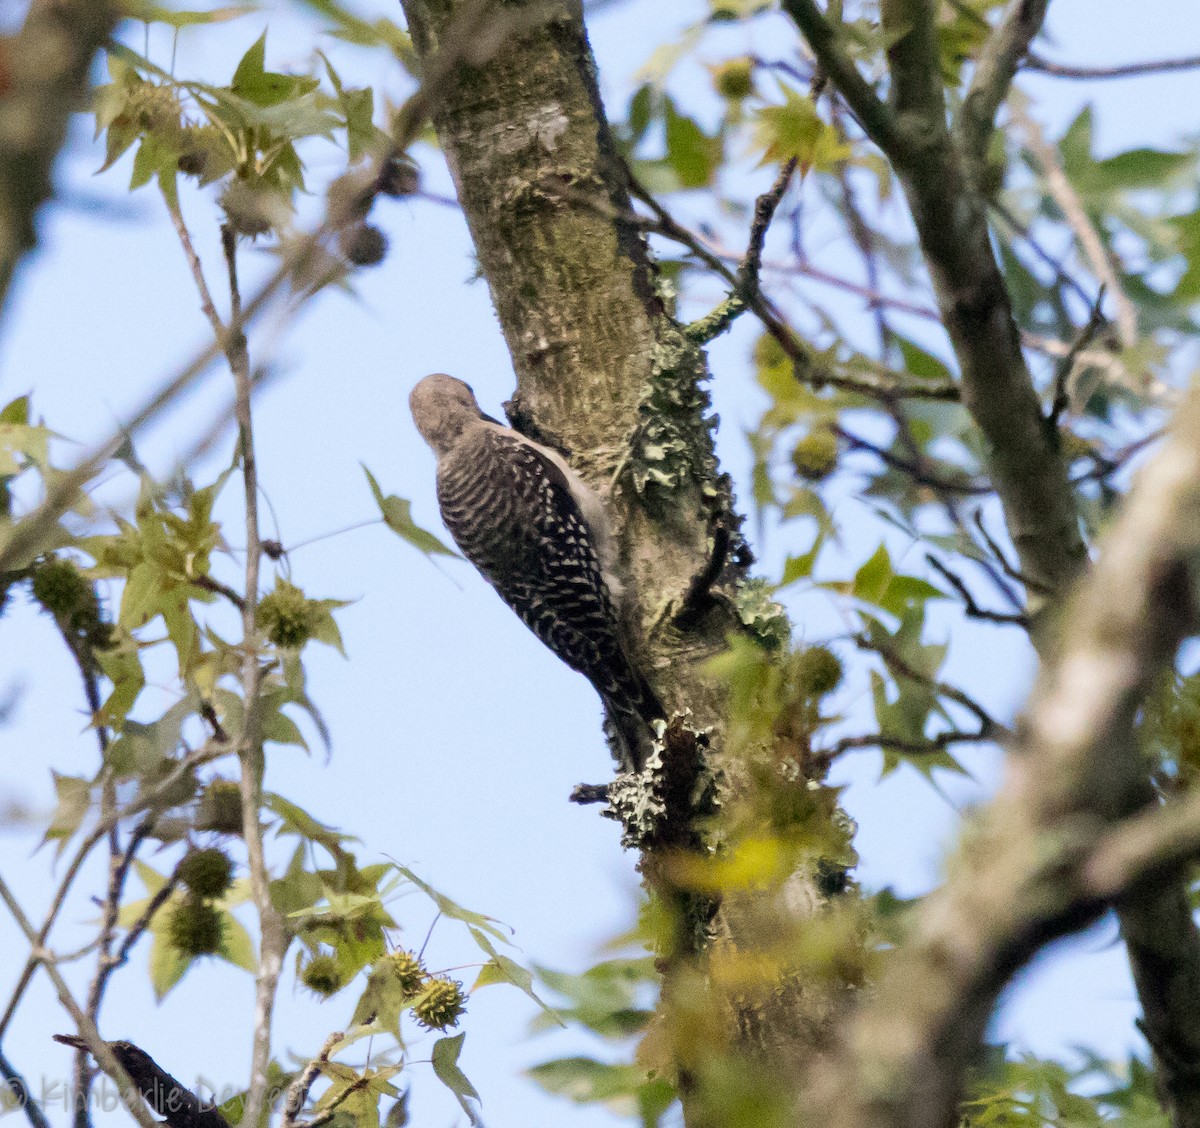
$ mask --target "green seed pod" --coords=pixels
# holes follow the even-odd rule
[[[713,73],[713,84],[716,91],[724,98],[735,101],[739,101],[751,95],[754,91],[753,61],[747,57],[740,57],[723,62]]]
[[[194,957],[214,954],[220,949],[223,933],[223,923],[220,912],[209,902],[190,892],[172,911],[168,923],[168,935],[171,946],[183,955]]]
[[[414,998],[420,994],[428,978],[428,974],[423,964],[417,955],[407,950],[400,950],[383,957],[376,966],[385,968],[395,979],[405,998]]]
[[[839,450],[837,437],[832,431],[822,428],[811,432],[797,443],[792,452],[792,464],[797,474],[802,478],[812,481],[820,481],[829,476],[836,468]]]
[[[444,1030],[451,1026],[456,1026],[459,1018],[465,1011],[466,999],[460,982],[444,977],[430,978],[419,998],[415,1000],[411,1008],[413,1014],[422,1027],[432,1030]]]
[[[791,672],[798,690],[806,697],[817,698],[832,692],[841,683],[844,671],[840,659],[827,647],[815,646],[794,654],[791,663]]]
[[[341,973],[336,961],[332,956],[318,955],[310,959],[301,972],[301,982],[319,996],[328,997],[336,993],[343,985]]]
[[[224,834],[240,834],[243,828],[240,787],[236,782],[217,778],[207,785],[201,795],[196,814],[195,829],[205,831],[213,831]]]
[[[284,580],[279,580],[275,589],[260,601],[258,612],[258,624],[271,642],[284,649],[300,649],[311,639],[314,624],[312,611],[302,589]]]
[[[89,583],[72,563],[52,555],[35,566],[32,578],[32,593],[44,609],[61,621],[69,624],[76,615],[95,607],[95,600]]]
[[[179,878],[194,895],[205,898],[219,898],[231,887],[233,878],[233,862],[224,851],[216,847],[204,849],[194,849],[189,851],[180,862],[176,872]]]

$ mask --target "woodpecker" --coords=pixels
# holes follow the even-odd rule
[[[443,521],[462,552],[541,641],[569,666],[585,675],[599,694],[618,739],[625,768],[640,769],[651,740],[650,723],[665,716],[659,698],[628,659],[619,618],[621,587],[613,571],[614,551],[603,503],[558,454],[483,414],[469,385],[446,374],[433,374],[422,379],[411,392],[410,407],[415,425],[437,457],[437,495]]]

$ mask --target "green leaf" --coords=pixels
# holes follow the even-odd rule
[[[317,79],[306,76],[297,76],[265,71],[265,57],[266,31],[247,51],[239,63],[230,85],[230,92],[260,107],[273,107],[315,91],[320,83]]]
[[[457,1064],[465,1037],[465,1032],[454,1036],[441,1038],[434,1044],[431,1055],[431,1061],[434,1073],[454,1094],[472,1124],[477,1125],[481,1123],[475,1104],[482,1099]]]
[[[512,941],[495,926],[500,922],[488,916],[468,910],[458,904],[423,881],[407,867],[397,864],[396,869],[399,874],[423,891],[436,904],[442,915],[465,923],[510,946]]]
[[[384,496],[375,478],[369,469],[364,464],[363,469],[376,502],[379,507],[385,523],[392,531],[427,555],[439,554],[457,557],[457,553],[447,547],[434,535],[416,525],[411,518],[411,501],[392,495]]]
[[[55,855],[60,855],[67,843],[79,829],[91,806],[91,781],[82,778],[66,776],[52,772],[57,799],[55,812],[44,834],[43,842],[57,841]]]
[[[498,952],[485,935],[475,928],[469,928],[470,934],[481,949],[491,957],[489,961],[480,972],[473,989],[499,982],[506,982],[516,986],[562,1026],[566,1025],[548,1005],[536,993],[533,988],[533,977],[531,972],[510,958]]]
[[[336,856],[344,854],[344,843],[358,841],[352,836],[344,834],[321,823],[306,811],[275,793],[269,792],[264,794],[263,805],[283,820],[277,834],[290,833],[317,843]]]
[[[723,155],[723,143],[720,136],[708,136],[694,119],[678,112],[672,99],[668,98],[665,104],[665,133],[667,149],[667,162],[675,173],[682,189],[695,189],[707,187],[712,181]]]
[[[643,1124],[657,1124],[662,1115],[675,1100],[676,1094],[668,1082],[654,1076],[641,1066],[603,1063],[591,1058],[579,1056],[549,1061],[528,1070],[527,1074],[547,1091],[566,1097],[578,1103],[601,1103],[621,1117],[640,1117]]]
[[[803,168],[829,169],[851,157],[851,149],[840,140],[836,131],[821,119],[811,98],[781,83],[784,105],[761,107],[755,116],[755,143],[763,149],[762,163],[782,163],[795,158]]]
[[[13,424],[26,427],[29,423],[30,395],[26,394],[11,400],[0,412],[0,424]]]
[[[191,10],[177,11],[143,0],[125,0],[123,7],[123,14],[130,18],[149,23],[161,23],[177,29],[199,25],[218,23],[236,19],[257,10],[256,6],[252,5],[229,6],[206,10]]]

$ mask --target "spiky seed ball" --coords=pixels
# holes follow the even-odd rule
[[[315,993],[323,997],[328,997],[336,993],[343,985],[342,976],[336,960],[332,956],[320,955],[312,957],[302,971],[301,978],[303,984]]]
[[[171,946],[183,955],[195,957],[213,954],[219,950],[223,933],[223,922],[220,912],[207,900],[190,893],[172,910],[168,923],[168,936]]]
[[[258,610],[258,622],[268,639],[277,646],[286,649],[298,649],[304,646],[312,636],[314,625],[313,611],[300,588],[282,579],[277,582],[276,589],[261,600]]]
[[[328,210],[331,218],[335,223],[348,223],[364,220],[369,213],[374,202],[373,187],[370,178],[364,175],[363,170],[355,170],[336,178],[329,186],[327,193]]]
[[[428,977],[427,971],[417,955],[408,950],[400,950],[384,957],[380,962],[398,985],[405,998],[414,998],[420,993]]]
[[[717,67],[713,74],[713,84],[717,92],[726,99],[741,101],[754,92],[753,69],[753,62],[748,56],[729,60]]]
[[[378,183],[380,193],[392,197],[403,197],[415,194],[420,188],[420,174],[417,165],[409,160],[401,157],[389,161],[381,171]]]
[[[195,824],[196,830],[213,831],[225,834],[240,834],[243,828],[240,787],[235,781],[218,779],[207,785],[201,795],[197,809]]]
[[[190,850],[180,862],[176,872],[180,880],[197,896],[207,898],[219,898],[232,886],[233,872],[233,862],[224,851],[216,847]]]
[[[86,610],[89,604],[94,604],[94,597],[87,581],[73,564],[60,558],[51,556],[35,566],[32,579],[32,593],[45,610],[64,622],[68,622],[81,610]]]
[[[466,1001],[461,982],[444,977],[436,977],[428,980],[420,996],[411,1007],[412,1013],[422,1027],[432,1030],[442,1030],[457,1025],[458,1019],[466,1010]]]
[[[792,671],[796,686],[804,696],[817,698],[832,692],[841,682],[843,675],[843,667],[841,661],[829,648],[822,646],[814,646],[793,655]]]
[[[177,162],[178,171],[187,176],[193,176],[197,177],[203,174],[208,162],[207,155],[203,149],[187,149],[179,155]]]
[[[356,266],[369,266],[378,264],[385,258],[388,247],[387,237],[378,227],[367,223],[361,223],[344,230],[339,237],[339,248],[347,260]]]
[[[256,190],[243,180],[235,177],[230,182],[222,194],[219,202],[225,214],[228,225],[235,233],[252,238],[266,234],[272,230],[272,221],[262,192]]]
[[[792,463],[797,475],[811,481],[819,481],[829,476],[836,467],[839,450],[837,437],[832,431],[822,428],[811,432],[797,443],[792,452]]]

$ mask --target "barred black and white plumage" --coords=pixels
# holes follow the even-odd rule
[[[482,414],[469,385],[438,373],[417,383],[410,400],[415,423],[438,457],[437,494],[443,520],[459,548],[540,640],[568,665],[584,674],[600,694],[630,766],[639,767],[650,737],[648,724],[664,714],[656,695],[628,659],[623,643],[617,604],[621,591],[612,571],[607,525],[602,503],[558,455]]]

